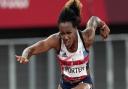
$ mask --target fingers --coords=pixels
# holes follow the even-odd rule
[[[100,34],[104,40],[107,36],[106,33],[104,30],[100,30]]]
[[[110,29],[109,28],[106,24],[103,30],[102,28],[100,31],[100,33],[103,38],[103,40],[107,39],[108,36],[110,32]]]
[[[16,60],[22,64],[24,64],[28,63],[28,59],[25,58],[21,56],[17,56],[16,54]]]

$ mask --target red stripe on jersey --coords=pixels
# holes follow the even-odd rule
[[[89,55],[88,55],[82,60],[75,61],[71,61],[61,60],[58,56],[59,60],[60,63],[62,67],[63,64],[64,65],[69,66],[73,65],[77,65],[84,64],[84,63],[89,61]]]

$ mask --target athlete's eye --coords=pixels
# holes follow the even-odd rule
[[[71,34],[71,32],[67,32],[67,34]]]

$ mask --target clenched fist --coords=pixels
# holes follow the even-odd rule
[[[104,38],[102,39],[106,39],[108,36],[110,32],[110,30],[108,26],[104,23],[104,24],[100,29],[100,35]]]

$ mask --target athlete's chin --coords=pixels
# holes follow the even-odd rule
[[[66,47],[69,49],[71,46],[72,45],[68,43],[67,45],[66,43]]]

